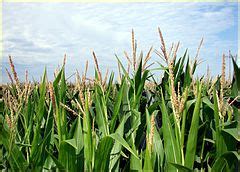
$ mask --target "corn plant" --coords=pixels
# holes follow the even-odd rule
[[[60,69],[55,72],[55,77],[53,81],[48,81],[46,68],[40,82],[29,82],[27,71],[25,81],[21,84],[11,57],[9,59],[11,72],[6,68],[10,83],[2,87],[3,100],[1,100],[0,123],[0,143],[1,147],[0,168],[4,171],[46,171],[50,170],[57,171],[177,171],[236,171],[239,159],[237,147],[239,143],[238,129],[240,80],[240,70],[233,59],[234,75],[231,81],[225,81],[225,55],[222,59],[222,74],[215,79],[208,77],[193,77],[199,63],[199,51],[203,41],[201,41],[195,57],[191,59],[187,49],[183,56],[177,57],[179,42],[168,51],[161,31],[158,29],[160,40],[160,51],[154,51],[163,60],[156,62],[160,67],[152,68],[150,62],[153,46],[144,56],[143,52],[138,53],[133,30],[132,33],[132,50],[131,55],[124,51],[128,64],[126,69],[119,56],[115,55],[119,68],[118,81],[114,73],[102,75],[95,52],[92,53],[95,64],[95,78],[87,78],[88,61],[83,75],[76,72],[76,80],[74,84],[68,83],[65,74],[66,55]],[[161,78],[153,71],[160,70],[163,74]]]

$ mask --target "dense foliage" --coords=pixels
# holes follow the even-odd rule
[[[159,29],[161,41],[161,52],[155,52],[164,59],[164,63],[159,63],[159,68],[154,70],[163,70],[163,76],[160,83],[155,80],[159,80],[159,76],[154,74],[147,64],[151,55],[152,47],[144,58],[142,53],[137,57],[134,35],[132,41],[132,59],[125,53],[129,64],[127,70],[116,55],[121,75],[116,82],[113,73],[103,78],[98,66],[96,55],[93,53],[95,61],[95,79],[86,78],[86,72],[81,76],[77,73],[76,82],[72,84],[66,82],[65,73],[65,62],[56,74],[53,82],[48,82],[45,69],[41,83],[30,83],[27,78],[25,83],[20,83],[11,58],[9,58],[12,75],[7,71],[11,83],[3,87],[3,98],[0,115],[0,138],[1,152],[0,161],[2,170],[23,171],[41,171],[45,170],[72,171],[128,171],[132,170],[143,171],[237,171],[237,166],[239,159],[237,148],[240,139],[237,133],[239,113],[239,108],[236,104],[239,98],[240,88],[240,70],[232,59],[235,71],[232,81],[225,80],[225,58],[223,54],[223,68],[221,76],[213,79],[208,76],[197,78],[193,77],[198,64],[198,56],[190,60],[187,50],[182,57],[176,58],[179,43],[167,52],[162,35]]]

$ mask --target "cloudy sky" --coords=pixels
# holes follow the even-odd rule
[[[61,64],[65,53],[67,54],[67,75],[70,75],[78,69],[82,73],[85,61],[89,59],[89,75],[93,75],[93,60],[91,52],[94,50],[98,58],[101,70],[105,71],[108,67],[110,71],[117,72],[117,66],[116,59],[114,55],[116,53],[121,59],[125,60],[123,51],[131,52],[131,29],[134,29],[138,45],[138,51],[143,50],[146,54],[148,49],[152,46],[156,49],[160,50],[160,45],[157,27],[160,27],[162,31],[168,46],[173,42],[181,41],[178,57],[182,55],[186,48],[188,48],[190,57],[195,57],[197,47],[202,37],[204,37],[204,41],[200,56],[204,61],[198,69],[199,74],[205,73],[208,65],[213,75],[219,74],[221,70],[221,56],[223,52],[228,53],[229,49],[233,54],[237,54],[237,14],[238,8],[237,3],[112,3],[34,3],[3,3],[3,61],[2,65],[3,69],[3,83],[8,81],[5,71],[5,67],[8,67],[8,55],[12,56],[18,73],[20,78],[24,78],[25,69],[27,69],[31,78],[39,80],[45,65],[47,68],[50,80],[53,76],[53,72],[56,67]],[[160,58],[153,54],[152,61],[158,61]]]

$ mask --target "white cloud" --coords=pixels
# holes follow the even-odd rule
[[[157,49],[160,45],[157,30],[159,25],[169,46],[172,41],[181,41],[182,52],[189,47],[190,54],[194,57],[199,41],[203,35],[205,39],[201,53],[201,57],[206,60],[205,67],[207,63],[216,68],[212,73],[218,74],[220,62],[215,54],[217,51],[221,54],[231,48],[235,53],[237,50],[237,39],[228,39],[237,33],[236,13],[237,4],[231,3],[136,3],[117,3],[111,4],[97,3],[93,4],[71,3],[4,3],[3,10],[4,57],[3,62],[6,64],[8,53],[13,56],[16,63],[21,64],[29,64],[33,73],[37,73],[34,68],[33,65],[54,67],[62,61],[63,54],[67,52],[68,58],[69,73],[74,71],[77,68],[81,70],[86,59],[89,59],[92,63],[91,50],[94,50],[99,58],[100,66],[104,68],[108,67],[112,70],[116,71],[116,61],[114,57],[114,53],[119,54],[122,58],[124,49],[130,51],[131,47],[131,29],[134,28],[139,45],[138,47],[146,52],[152,44]],[[220,36],[224,31],[225,37]],[[205,69],[204,65],[201,69]]]

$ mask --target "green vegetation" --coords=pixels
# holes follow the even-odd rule
[[[190,171],[236,171],[239,159],[237,148],[240,140],[237,129],[240,108],[233,105],[239,100],[240,86],[240,70],[233,59],[235,74],[232,81],[225,80],[225,58],[223,54],[222,72],[221,76],[213,79],[208,76],[200,78],[193,77],[199,62],[198,57],[201,42],[196,57],[190,60],[187,50],[182,57],[176,59],[179,43],[167,51],[162,34],[159,28],[161,44],[161,52],[156,52],[165,62],[159,64],[159,68],[154,70],[163,70],[163,76],[160,83],[155,81],[160,79],[158,75],[153,75],[148,63],[152,52],[152,47],[144,58],[143,52],[137,57],[136,43],[132,31],[132,58],[125,52],[129,65],[126,69],[116,55],[119,66],[119,81],[114,80],[114,72],[104,77],[100,71],[95,53],[93,55],[95,62],[95,79],[86,78],[87,66],[83,76],[77,75],[75,84],[66,83],[65,74],[65,59],[61,69],[55,73],[55,78],[53,82],[48,82],[45,69],[40,83],[30,83],[26,77],[25,83],[20,83],[14,66],[11,57],[9,58],[12,74],[7,71],[11,83],[3,87],[3,101],[1,101],[0,124],[0,143],[1,147],[0,166],[2,170],[21,171],[42,171],[46,170],[61,171]]]

